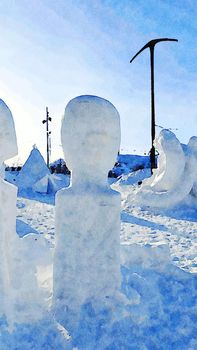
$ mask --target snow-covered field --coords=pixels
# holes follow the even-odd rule
[[[189,272],[197,273],[197,209],[184,206],[171,210],[160,210],[143,209],[133,206],[128,206],[123,199],[122,203],[121,222],[121,243],[125,244],[133,244],[157,246],[165,244],[169,246],[171,256],[174,264]],[[17,205],[17,230],[20,235],[31,232],[34,233],[42,234],[52,249],[54,245],[54,213],[55,209],[53,205],[23,198],[18,198]],[[21,221],[29,225],[21,226]]]
[[[152,208],[147,206],[143,207],[139,207],[132,204],[128,201],[127,196],[131,193],[136,191],[139,187],[136,182],[143,180],[143,178],[150,175],[149,170],[142,170],[124,177],[113,187],[123,192],[122,193],[121,231],[121,241],[126,243],[143,245],[147,244],[151,246],[158,246],[165,243],[169,248],[171,258],[174,264],[182,269],[193,273],[197,273],[197,206],[187,201],[179,204],[170,209],[164,209]]]

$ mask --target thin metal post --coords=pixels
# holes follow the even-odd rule
[[[130,63],[144,50],[147,48],[151,49],[150,50],[150,57],[151,77],[151,144],[152,142],[150,153],[150,155],[151,173],[153,173],[153,169],[157,167],[156,162],[155,149],[154,145],[155,135],[155,105],[154,86],[154,49],[156,44],[163,41],[178,41],[177,39],[165,38],[160,38],[158,39],[154,39],[150,41],[140,50],[137,53],[130,61]]]
[[[152,169],[156,168],[155,149],[154,145],[155,135],[155,103],[154,84],[154,46],[150,47],[150,54],[151,72],[151,144],[152,146],[150,151],[150,155],[151,171],[152,173]]]
[[[50,150],[51,146],[49,144],[49,140],[51,133],[51,131],[49,131],[49,120],[51,123],[52,119],[49,115],[48,107],[46,107],[46,119],[41,122],[44,124],[46,123],[46,136],[47,152],[47,166],[49,169],[50,159],[50,154],[51,148]]]

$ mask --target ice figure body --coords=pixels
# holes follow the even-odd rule
[[[93,96],[81,96],[70,101],[66,108],[62,126],[62,142],[66,161],[72,172],[72,184],[70,188],[58,191],[56,198],[56,241],[54,259],[54,306],[58,320],[63,324],[72,328],[76,324],[81,304],[82,305],[89,300],[104,303],[118,292],[120,285],[120,195],[109,187],[107,180],[108,170],[113,167],[120,144],[120,124],[118,112],[111,103],[101,98]]]
[[[14,270],[13,272],[12,255],[13,248],[17,239],[16,232],[16,205],[17,189],[15,186],[8,183],[0,176],[0,253],[1,257],[0,272],[0,294],[1,298],[0,307],[0,313],[9,314],[9,309],[11,313],[9,294],[13,280]],[[17,146],[16,136],[14,123],[12,115],[6,104],[0,99],[0,162],[1,167],[4,161],[16,155],[18,151]]]
[[[42,317],[44,300],[42,298],[42,291],[39,290],[36,275],[37,269],[37,265],[44,265],[48,257],[43,246],[44,242],[44,237],[35,237],[32,233],[23,238],[19,238],[16,232],[16,211],[17,187],[5,181],[4,180],[4,175],[0,177],[0,254],[1,258],[0,271],[0,317],[4,315],[11,331],[15,323],[23,323],[33,321]],[[4,102],[0,99],[0,163],[16,155],[18,151],[17,146],[16,136],[14,123],[12,115],[9,109]]]

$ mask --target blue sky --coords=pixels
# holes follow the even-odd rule
[[[66,105],[70,99],[83,94],[93,94],[109,99],[119,111],[121,119],[122,140],[121,145],[122,152],[141,153],[150,149],[150,63],[148,50],[144,51],[133,63],[129,64],[131,57],[148,41],[154,38],[163,37],[177,38],[179,43],[159,43],[155,50],[155,83],[156,105],[156,123],[166,128],[179,129],[174,132],[182,142],[187,143],[190,136],[197,134],[197,26],[197,1],[125,0],[121,1],[89,0],[84,1],[58,0],[54,1],[48,0],[0,0],[0,45],[1,49],[0,60],[0,96],[9,106],[15,119],[20,157],[23,161],[35,143],[45,156],[45,129],[41,122],[45,115],[45,109],[47,105],[53,118],[52,129],[52,160],[62,156],[60,136],[61,119]]]

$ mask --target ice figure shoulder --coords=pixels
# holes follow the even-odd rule
[[[115,107],[108,101],[99,97],[86,95],[77,97],[71,100],[66,107],[64,116],[62,121],[61,136],[63,149],[66,162],[68,166],[72,171],[72,188],[84,187],[88,188],[93,186],[102,187],[106,187],[107,183],[107,176],[108,172],[114,165],[119,148],[120,142],[120,120],[119,115]]]

